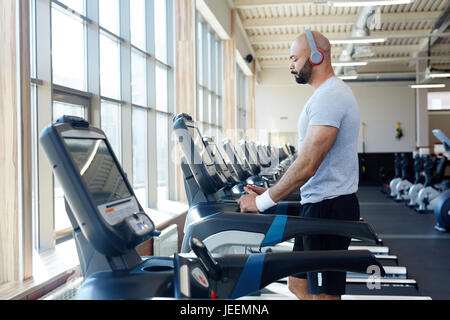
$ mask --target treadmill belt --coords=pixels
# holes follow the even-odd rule
[[[414,285],[406,284],[381,284],[381,289],[377,289],[369,290],[366,284],[346,284],[346,295],[366,295],[389,296],[421,296],[421,295]]]
[[[383,266],[399,266],[398,262],[396,260],[392,259],[377,259],[378,262]]]

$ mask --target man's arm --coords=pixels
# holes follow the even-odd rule
[[[276,185],[269,190],[270,196],[274,202],[278,202],[288,196],[308,182],[308,180],[314,176],[326,156],[337,138],[338,129],[330,126],[310,126],[307,131],[307,133],[303,144],[301,153]]]
[[[270,197],[273,202],[278,202],[287,197],[306,183],[316,172],[324,159],[335,142],[338,132],[337,128],[329,126],[310,126],[307,131],[300,155],[298,157],[286,172],[277,184],[268,190]],[[251,193],[248,195],[243,196],[239,199],[239,203],[243,212],[251,212],[258,211],[256,204],[256,193]]]

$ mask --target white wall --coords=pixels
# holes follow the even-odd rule
[[[366,152],[412,152],[415,146],[415,92],[404,83],[394,82],[368,82],[364,83],[350,83],[360,107],[361,122],[367,122],[366,133],[367,137],[366,144]],[[284,132],[297,132],[297,122],[304,105],[312,94],[314,90],[309,86],[303,86],[296,84],[294,78],[289,73],[288,65],[285,70],[273,69],[264,70],[261,74],[260,81],[256,89],[256,128],[264,134],[264,130]],[[404,136],[401,140],[395,139],[397,122],[401,122]],[[360,134],[360,151],[362,151],[362,134]],[[287,120],[282,120],[281,117],[287,117]]]

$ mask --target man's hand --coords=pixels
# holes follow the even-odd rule
[[[242,196],[238,201],[239,206],[240,204],[241,212],[245,213],[248,212],[254,213],[258,213],[258,209],[256,205],[256,198],[258,195],[257,193],[248,188],[247,188],[246,192],[248,192],[248,195],[246,195]]]
[[[255,194],[260,195],[267,191],[267,188],[260,187],[256,186],[248,185],[245,188],[244,186],[244,191],[245,191],[250,194],[252,192],[257,193]]]

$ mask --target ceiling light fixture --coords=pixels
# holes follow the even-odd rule
[[[450,73],[436,73],[432,74],[429,74],[429,77],[432,78],[450,78]]]
[[[337,76],[342,80],[354,80],[358,79],[358,76],[357,75],[353,75],[351,76]]]
[[[332,66],[335,67],[342,67],[359,66],[365,66],[369,63],[365,61],[354,61],[352,62],[336,62],[332,63]]]
[[[420,89],[437,88],[444,88],[447,86],[444,84],[417,84],[415,85],[411,85],[408,87],[415,89]]]
[[[413,3],[415,0],[361,0],[357,1],[327,1],[328,5],[338,7],[352,7],[373,6],[395,5],[396,5]]]
[[[330,43],[333,44],[364,44],[379,43],[383,43],[387,41],[387,38],[351,38],[347,39],[336,39],[330,40]]]

